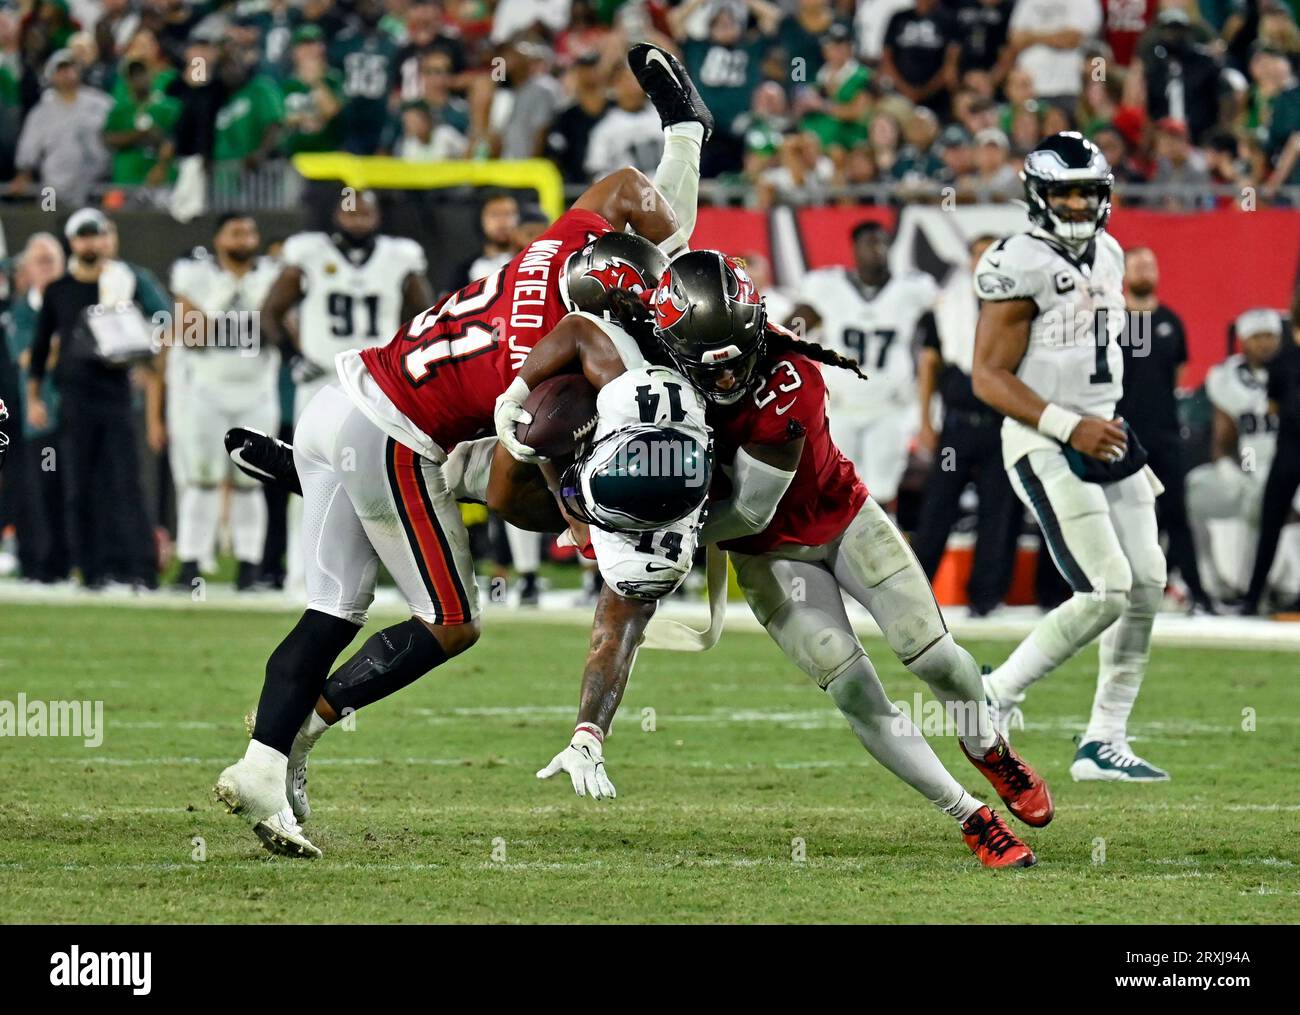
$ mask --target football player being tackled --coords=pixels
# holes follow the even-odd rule
[[[975,395],[1005,416],[1002,431],[1003,460],[1018,496],[1035,515],[1056,566],[1074,594],[1045,617],[985,683],[996,724],[1004,729],[1029,688],[1101,634],[1097,687],[1091,716],[1069,771],[1075,780],[1165,781],[1167,773],[1132,753],[1126,727],[1147,667],[1153,623],[1166,584],[1166,563],[1158,539],[1155,499],[1163,490],[1134,434],[1114,412],[1124,384],[1121,336],[1138,330],[1126,327],[1123,250],[1107,231],[1113,173],[1099,149],[1077,133],[1061,133],[1045,140],[1027,156],[1022,174],[1033,229],[1006,238],[987,249],[976,268],[975,289],[981,301],[973,363]]]
[[[247,819],[268,850],[292,856],[320,856],[300,826],[307,816],[306,758],[314,742],[339,718],[393,693],[472,646],[479,636],[479,604],[467,535],[456,503],[458,492],[485,484],[496,441],[473,441],[480,432],[491,432],[499,394],[510,391],[506,406],[522,404],[529,392],[515,381],[520,366],[533,346],[575,308],[567,296],[569,273],[602,235],[633,229],[659,264],[640,269],[651,285],[664,256],[684,249],[694,224],[700,149],[712,127],[712,120],[680,63],[658,47],[642,43],[629,50],[629,64],[661,115],[667,141],[653,184],[635,169],[620,170],[592,185],[555,224],[499,271],[447,297],[404,325],[388,345],[338,355],[337,378],[312,398],[299,421],[292,450],[261,435],[236,433],[232,457],[250,471],[279,478],[292,475],[304,498],[303,550],[306,560],[307,610],[269,659],[247,754],[219,776],[214,793],[233,812]],[[487,498],[513,523],[535,531],[562,532],[566,523],[536,469],[491,469],[496,490]],[[381,561],[410,606],[411,619],[378,632],[339,667],[334,662],[363,626]]]
[[[620,327],[586,331],[575,343],[605,344],[609,361],[618,356],[616,335],[625,334],[684,375],[707,401],[718,461],[730,474],[732,487],[710,503],[699,539],[730,551],[741,587],[756,616],[791,660],[828,692],[870,754],[959,823],[965,841],[986,867],[1031,866],[1035,856],[996,813],[969,793],[950,775],[911,721],[891,703],[845,612],[841,593],[846,592],[869,610],[902,663],[931,687],[954,721],[963,751],[1016,816],[1032,826],[1046,826],[1054,812],[1047,785],[1012,749],[988,718],[978,666],[950,635],[925,576],[902,536],[864,487],[852,466],[830,439],[820,363],[857,372],[857,364],[767,322],[764,301],[738,262],[715,251],[694,251],[673,260],[648,302],[622,293],[611,298]],[[565,769],[579,794],[615,795],[603,761],[603,746],[653,606],[611,596],[598,608],[573,740],[539,776]],[[536,347],[519,374],[532,384],[568,366],[572,359],[554,333]],[[509,415],[498,414],[498,438],[517,458],[535,459],[517,439]]]

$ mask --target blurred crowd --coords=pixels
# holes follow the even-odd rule
[[[294,153],[338,151],[419,161],[547,157],[576,185],[624,164],[653,168],[662,142],[656,117],[622,58],[629,44],[646,38],[679,51],[718,120],[715,139],[705,150],[704,176],[730,182],[754,205],[932,194],[987,201],[1016,195],[1019,160],[1042,137],[1070,128],[1083,131],[1106,152],[1121,182],[1165,184],[1163,190],[1127,199],[1190,209],[1221,200],[1290,201],[1287,187],[1300,183],[1300,39],[1295,0],[683,0],[56,0],[8,0],[0,4],[0,177],[9,196],[37,198],[50,185],[69,206],[112,186],[131,199],[164,191],[197,165],[218,179],[279,166]]]

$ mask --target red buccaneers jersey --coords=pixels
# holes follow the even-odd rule
[[[733,462],[737,448],[750,444],[784,444],[803,434],[806,443],[794,478],[779,504],[770,525],[760,533],[721,543],[722,548],[748,554],[762,554],[785,544],[816,546],[830,541],[844,531],[865,502],[868,492],[852,464],[831,440],[826,409],[826,387],[818,364],[800,353],[771,354],[757,369],[767,374],[752,394],[746,396],[736,407],[710,407],[709,422],[714,429],[715,455],[721,465]]]
[[[610,223],[593,211],[570,210],[500,270],[452,294],[406,323],[388,344],[361,352],[364,364],[389,401],[445,451],[491,427],[496,399],[509,385],[535,343],[553,329],[568,312],[559,292],[566,259],[593,239],[612,230]]]

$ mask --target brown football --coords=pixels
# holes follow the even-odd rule
[[[576,444],[590,435],[596,424],[597,391],[581,374],[566,374],[544,380],[531,392],[523,407],[532,415],[532,422],[518,425],[516,435],[520,442],[533,448],[539,454],[552,459],[566,458],[572,455]]]

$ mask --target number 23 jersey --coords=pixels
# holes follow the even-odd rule
[[[803,436],[805,441],[794,479],[781,500],[769,525],[762,532],[719,544],[726,549],[747,554],[761,554],[787,544],[821,546],[845,530],[867,499],[867,490],[853,466],[831,439],[826,408],[827,390],[820,365],[800,353],[771,354],[758,368],[762,382],[734,407],[710,407],[709,422],[714,429],[716,463],[715,476],[721,471],[730,471],[737,449],[749,444],[780,445]]]
[[[1017,377],[1043,399],[1084,415],[1110,420],[1123,390],[1123,356],[1119,341],[1126,315],[1123,291],[1124,253],[1118,242],[1102,231],[1078,257],[1038,232],[1010,235],[986,250],[975,270],[975,292],[981,301],[1032,299],[1036,308],[1025,353],[1016,370]],[[1003,459],[1008,468],[1031,449],[1060,447],[1054,440],[1008,417],[1003,424]]]

